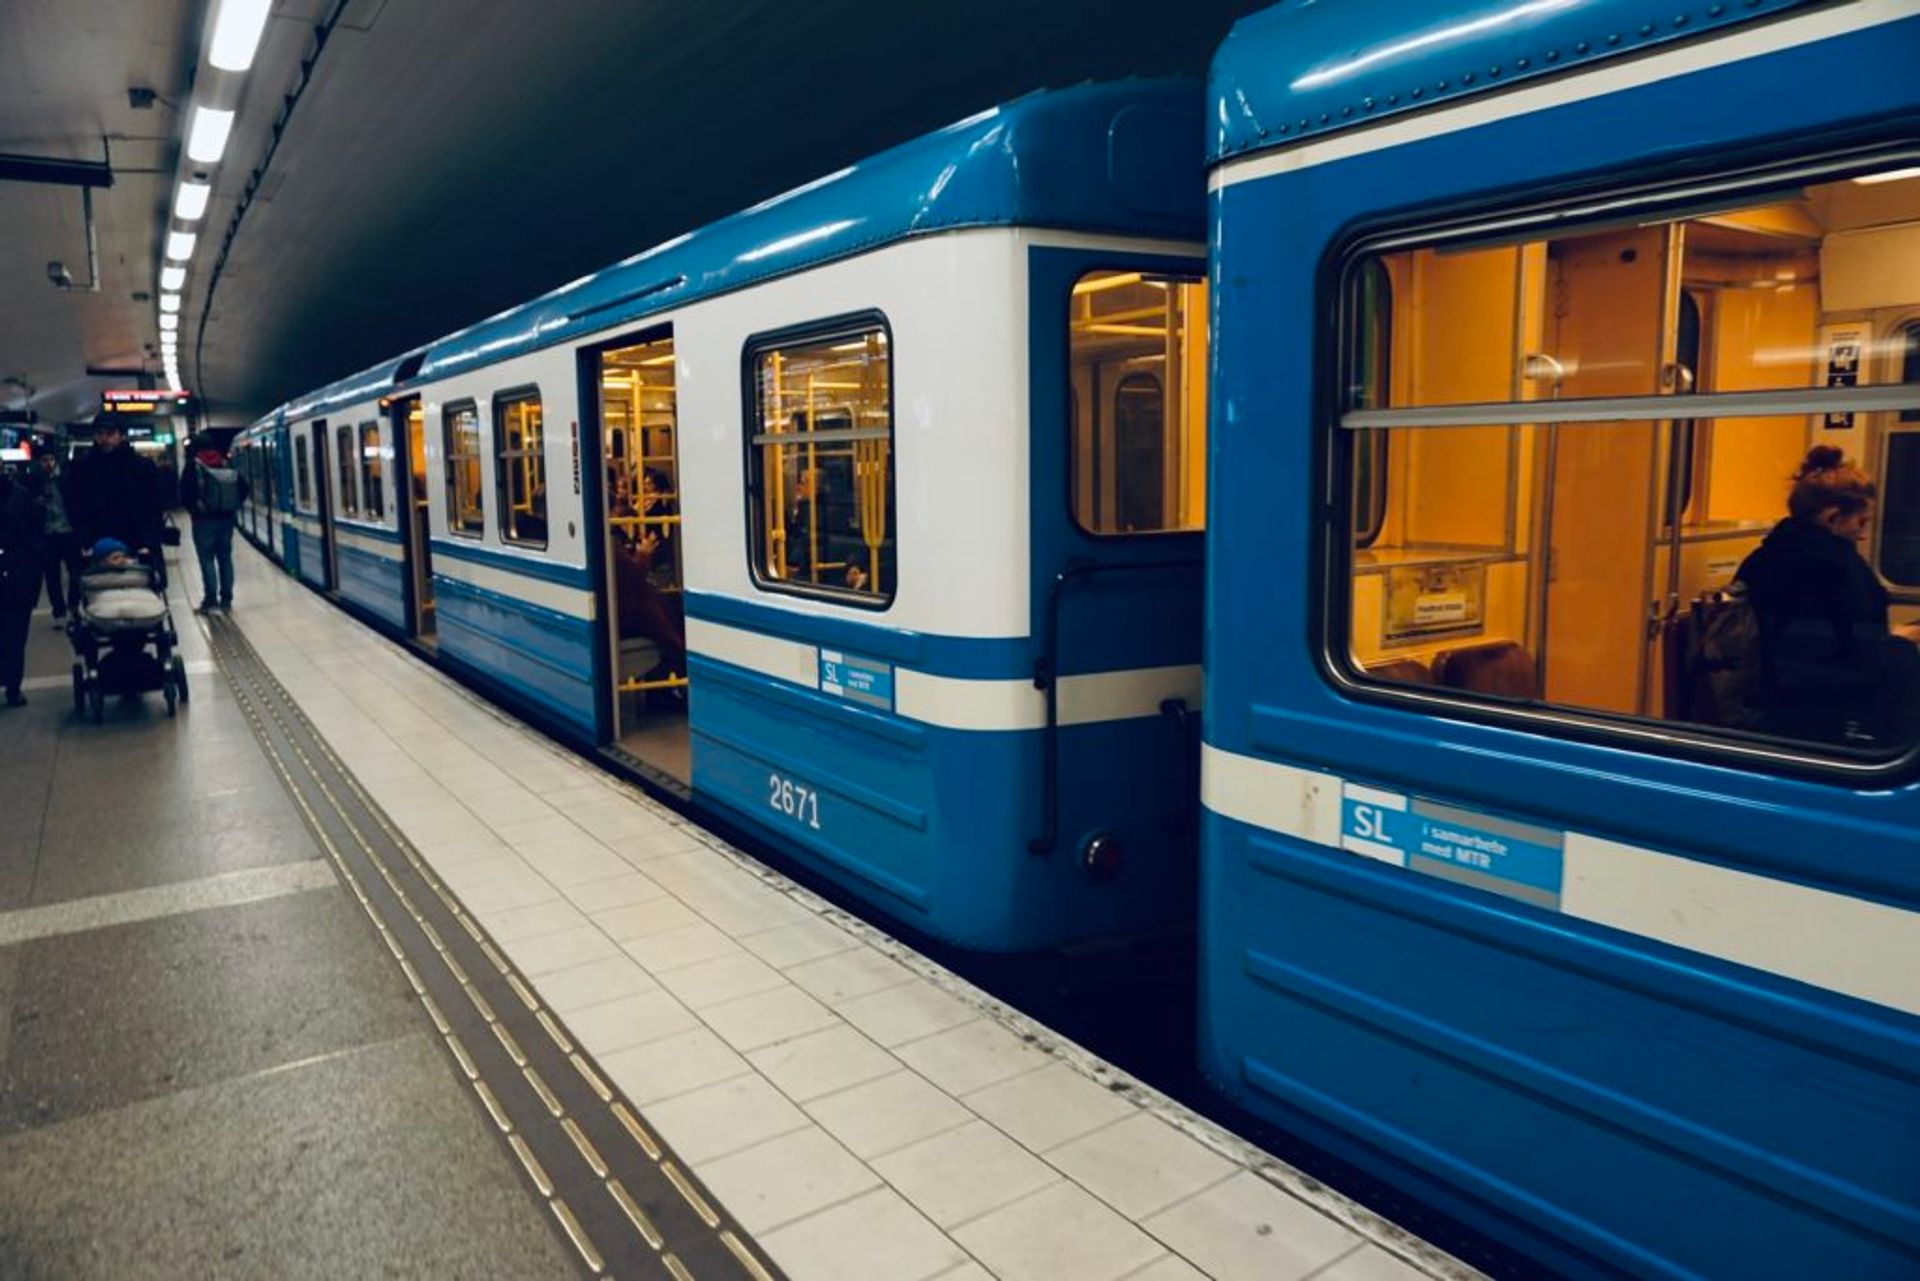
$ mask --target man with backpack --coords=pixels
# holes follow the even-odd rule
[[[180,485],[181,500],[192,520],[192,536],[201,571],[204,593],[196,612],[231,609],[234,583],[232,547],[237,514],[249,495],[249,485],[210,437],[194,441]]]

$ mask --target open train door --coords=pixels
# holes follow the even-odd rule
[[[406,591],[407,626],[411,641],[431,648],[437,641],[431,555],[431,527],[423,412],[419,395],[397,398],[388,405],[392,437],[406,477],[401,526],[407,564]]]
[[[607,749],[624,760],[682,786],[691,785],[691,768],[678,453],[676,367],[672,329],[666,326],[624,337],[582,353],[582,377],[592,393],[581,398],[588,420],[582,443],[599,457],[588,478],[602,525],[598,615],[605,629],[603,692]]]

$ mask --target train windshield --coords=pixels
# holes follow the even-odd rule
[[[1349,274],[1340,448],[1350,518],[1345,646],[1358,676],[1460,696],[1554,707],[1816,749],[1815,756],[1896,757],[1920,737],[1920,170],[1892,169],[1782,189],[1673,216],[1607,220],[1536,237],[1416,242],[1363,258]]]

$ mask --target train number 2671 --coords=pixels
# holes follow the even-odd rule
[[[821,828],[819,813],[819,797],[817,791],[774,773],[768,775],[769,803],[771,808],[817,830]]]

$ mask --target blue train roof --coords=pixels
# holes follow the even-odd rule
[[[1406,0],[1296,0],[1237,22],[1214,59],[1210,79],[1209,162],[1300,141],[1684,39],[1817,3],[1813,0],[1453,0],[1442,3],[1410,3]]]
[[[433,343],[415,373],[393,380],[406,358],[388,361],[310,393],[285,407],[292,418],[325,412],[406,382],[432,379],[510,357],[754,283],[920,234],[968,227],[1017,225],[1204,241],[1202,86],[1188,79],[1126,81],[1036,92],[891,149],[701,229],[687,233]]]

